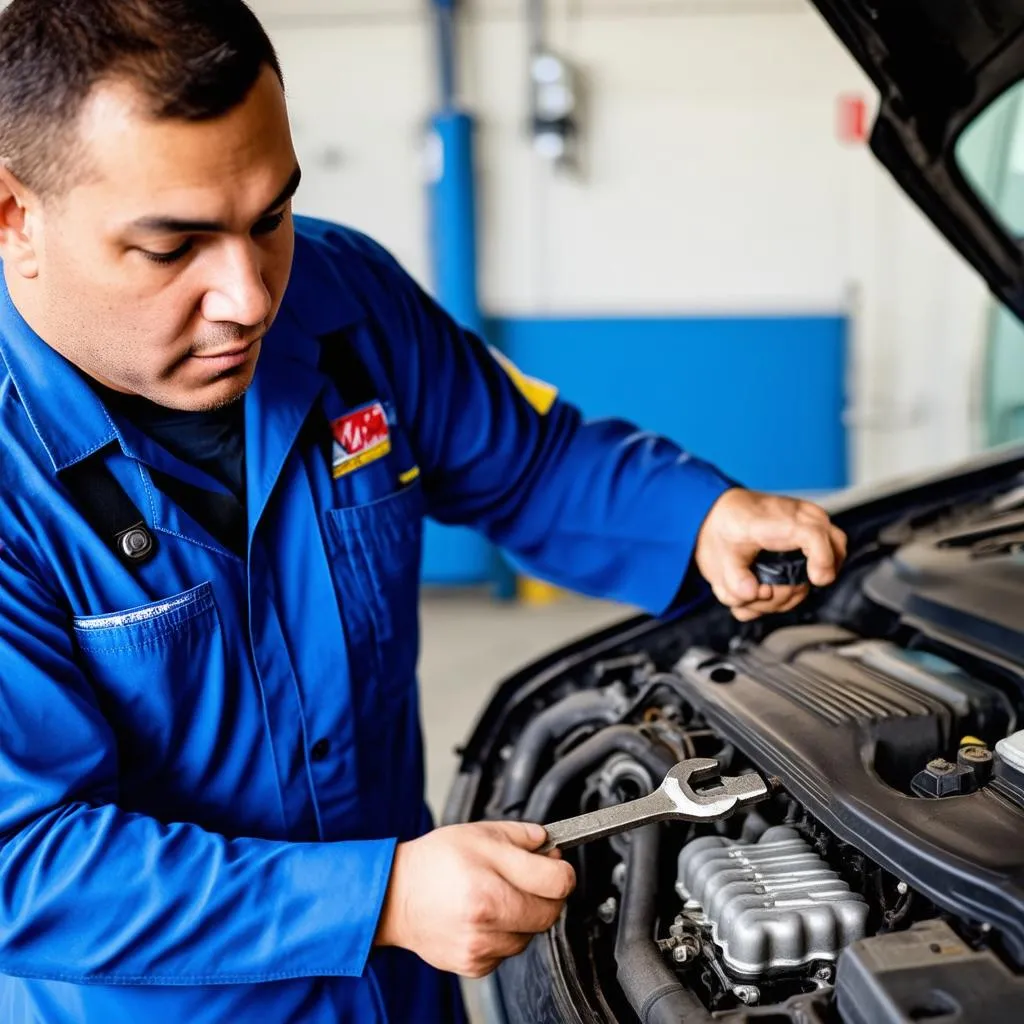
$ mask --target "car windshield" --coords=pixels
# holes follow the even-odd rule
[[[963,133],[956,147],[956,161],[965,178],[1012,236],[1024,239],[1024,82],[1020,82],[994,101]],[[993,301],[986,328],[984,396],[984,440],[991,446],[1024,439],[1024,324],[999,303]]]

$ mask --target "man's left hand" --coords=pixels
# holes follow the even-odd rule
[[[787,612],[799,605],[808,595],[809,587],[783,587],[760,584],[750,568],[763,550],[778,552],[802,550],[808,559],[808,577],[813,585],[821,587],[833,583],[846,557],[847,538],[823,509],[809,502],[738,489],[727,491],[712,508],[699,534],[695,554],[697,567],[721,603],[731,609],[736,620],[748,622],[767,614]]]

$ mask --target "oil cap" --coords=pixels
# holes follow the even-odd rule
[[[751,568],[759,583],[775,586],[805,586],[809,584],[807,559],[802,550],[785,552],[761,551]]]
[[[983,785],[991,779],[993,764],[993,753],[983,744],[969,744],[960,746],[957,755],[957,766],[971,768],[974,772],[979,785]]]

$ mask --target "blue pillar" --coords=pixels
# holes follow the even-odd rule
[[[455,30],[455,0],[433,0],[437,19],[441,109],[431,120],[431,153],[433,168],[428,194],[431,261],[435,298],[461,325],[482,336],[485,332],[478,291],[478,238],[474,122],[470,114],[457,108],[457,60]],[[494,548],[481,536],[467,530],[443,529],[430,523],[425,540],[424,575],[431,582],[493,582],[500,597],[513,597],[516,579]]]
[[[434,117],[431,122],[437,170],[430,187],[430,236],[434,283],[436,298],[457,321],[474,332],[483,333],[483,323],[478,294],[478,255],[473,118],[467,113],[447,108]]]

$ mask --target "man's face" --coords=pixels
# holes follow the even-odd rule
[[[102,85],[90,98],[79,123],[88,169],[62,194],[28,209],[26,224],[37,264],[35,275],[7,274],[16,303],[40,337],[86,373],[115,390],[137,394],[170,408],[199,411],[221,407],[243,396],[252,381],[263,338],[278,313],[290,275],[295,245],[290,199],[299,179],[281,82],[268,67],[243,104],[219,120],[197,123],[151,119],[130,84]]]

